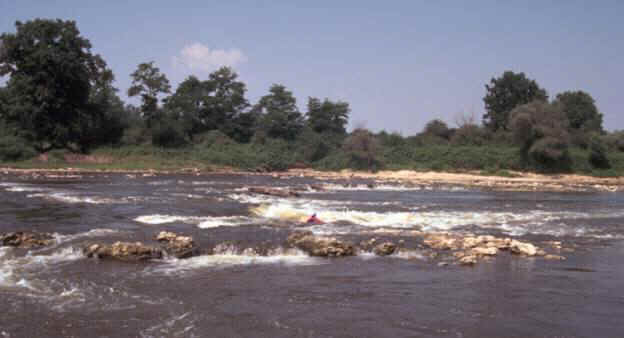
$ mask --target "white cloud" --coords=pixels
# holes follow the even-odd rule
[[[181,66],[196,71],[210,72],[222,66],[228,66],[233,67],[248,60],[246,57],[239,49],[232,49],[228,50],[220,49],[212,49],[200,43],[194,43],[184,47],[180,52],[178,56],[173,56],[173,63],[174,67]]]

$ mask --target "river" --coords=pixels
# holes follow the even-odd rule
[[[54,233],[54,245],[37,249],[0,247],[0,337],[623,337],[624,331],[624,193],[499,192],[449,186],[404,186],[396,183],[369,187],[367,181],[319,181],[301,177],[281,178],[268,175],[151,175],[87,173],[47,175],[29,174],[0,174],[0,232],[31,230]],[[567,258],[562,260],[518,256],[504,252],[471,266],[458,265],[445,252],[432,253],[415,234],[441,231],[507,237],[527,241]],[[80,249],[88,243],[123,241],[154,243],[154,237],[161,229],[191,236],[206,254],[186,259],[166,258],[141,264],[85,258]],[[285,245],[287,236],[298,228],[356,243],[370,240],[399,242],[402,249],[393,255],[380,257],[365,251],[353,257],[325,258],[311,256]],[[249,186],[291,187],[302,190],[300,198],[282,198],[249,194]],[[299,221],[315,212],[326,224],[309,226]],[[562,251],[546,247],[549,241],[562,241]],[[308,184],[324,184],[325,191],[308,190]]]

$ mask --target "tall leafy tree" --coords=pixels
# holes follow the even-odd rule
[[[154,121],[158,119],[158,102],[160,94],[166,94],[170,92],[171,87],[165,74],[161,73],[159,68],[155,66],[153,61],[151,62],[139,64],[136,71],[131,74],[133,80],[131,86],[128,90],[128,96],[132,97],[139,95],[141,96],[142,104],[141,108],[143,115],[148,127],[151,127]]]
[[[3,118],[6,122],[19,128],[26,137],[35,144],[40,151],[79,144],[84,135],[91,132],[88,127],[96,128],[100,126],[90,122],[100,120],[103,110],[92,102],[91,95],[95,87],[103,83],[110,83],[113,77],[105,62],[99,55],[91,53],[91,43],[81,35],[74,21],[37,19],[23,23],[17,20],[15,33],[5,33],[0,36],[0,76],[10,75],[7,85],[8,97]]]
[[[307,119],[307,123],[315,132],[320,133],[329,132],[339,134],[346,134],[346,124],[347,124],[350,111],[349,104],[341,101],[335,102],[326,99],[321,102],[321,100],[313,97],[309,97],[307,106],[308,110],[306,114]]]
[[[208,81],[202,81],[194,76],[190,76],[180,83],[175,93],[170,96],[166,99],[165,107],[169,114],[176,120],[180,121],[185,134],[190,138],[195,134],[204,131],[208,129],[205,119],[207,107],[207,101],[213,91],[213,85]]]
[[[266,132],[268,136],[275,138],[281,138],[287,140],[294,140],[304,126],[304,120],[296,105],[296,100],[291,91],[288,91],[284,85],[274,84],[270,89],[269,94],[262,97],[254,108],[254,112],[260,114],[260,127]]]
[[[586,131],[602,131],[602,123],[603,117],[596,107],[594,99],[587,93],[583,91],[567,91],[556,95],[555,103],[558,103],[568,119],[570,129],[582,129]]]
[[[485,104],[486,112],[483,118],[483,122],[486,127],[492,131],[504,130],[508,130],[508,125],[510,113],[515,107],[534,101],[547,101],[548,96],[545,90],[540,87],[535,80],[529,79],[522,73],[515,73],[511,71],[505,71],[501,77],[491,79],[489,84],[485,85],[487,93],[483,99]]]
[[[255,121],[252,114],[245,112],[250,105],[245,97],[246,87],[244,83],[237,80],[238,76],[231,68],[223,67],[209,75],[208,80],[202,81],[193,76],[189,77],[179,85],[175,93],[166,99],[165,108],[178,119],[182,120],[189,136],[200,132],[217,129],[240,141],[249,140]]]

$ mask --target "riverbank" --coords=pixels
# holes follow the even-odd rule
[[[461,187],[503,191],[552,191],[567,192],[600,191],[613,192],[624,190],[624,177],[607,178],[570,174],[549,175],[523,172],[507,172],[510,177],[504,176],[488,175],[478,171],[469,171],[462,173],[405,170],[370,172],[348,170],[334,171],[322,171],[311,169],[292,169],[282,172],[262,173],[239,170],[227,167],[182,167],[174,169],[137,169],[88,167],[44,168],[29,168],[0,167],[0,172],[7,174],[66,178],[75,177],[89,173],[125,173],[130,175],[145,176],[172,174],[209,175],[218,174],[259,175],[270,175],[278,178],[305,177],[324,181],[331,180],[339,180],[348,185],[358,180],[365,181],[364,185],[372,189],[376,186],[387,184],[398,184],[412,186],[457,186]]]

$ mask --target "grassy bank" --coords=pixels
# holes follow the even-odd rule
[[[196,168],[202,171],[210,171],[227,168],[234,170],[253,171],[278,171],[296,167],[305,167],[321,170],[362,169],[352,156],[339,149],[334,149],[315,162],[313,154],[319,150],[292,143],[276,142],[269,144],[241,144],[234,142],[226,142],[191,146],[175,149],[167,149],[148,145],[140,146],[104,147],[96,149],[87,156],[78,156],[65,151],[53,151],[46,154],[47,160],[43,161],[41,157],[15,162],[4,162],[3,166],[22,169],[48,169],[75,168],[101,170],[143,170],[176,171],[192,168]],[[375,159],[379,169],[456,172],[476,171],[486,175],[513,176],[512,171],[540,172],[524,164],[516,147],[508,146],[456,146],[444,145],[410,146],[382,147],[378,149]],[[567,172],[600,177],[610,177],[621,176],[624,172],[624,153],[614,151],[607,154],[611,165],[611,169],[597,169],[588,162],[589,151],[574,147],[570,152],[572,160],[571,169]]]

